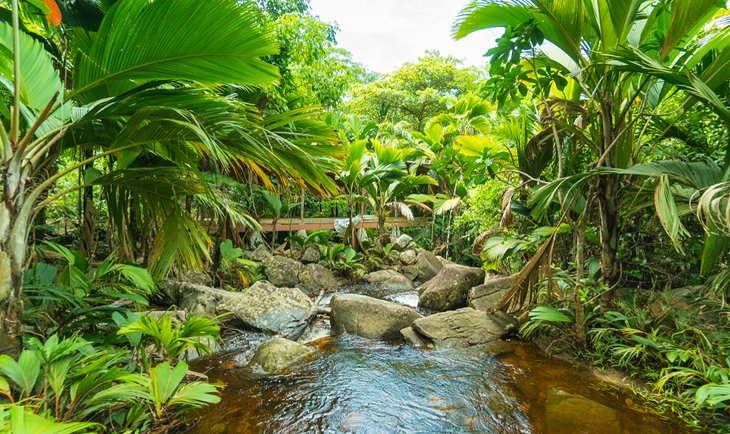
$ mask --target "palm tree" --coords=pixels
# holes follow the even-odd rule
[[[9,118],[3,114],[0,131],[3,152],[0,157],[3,185],[0,219],[0,336],[5,343],[17,336],[20,329],[22,276],[26,263],[29,228],[37,212],[57,198],[85,185],[43,196],[61,177],[102,159],[115,162],[113,170],[91,182],[115,190],[119,205],[128,205],[130,194],[145,200],[146,209],[159,230],[153,249],[159,269],[169,269],[176,255],[189,259],[207,251],[206,236],[175,199],[188,194],[215,205],[197,166],[201,158],[216,167],[235,172],[247,169],[266,179],[266,173],[296,175],[295,182],[331,190],[335,187],[323,174],[333,147],[328,142],[321,146],[311,140],[314,131],[326,132],[324,125],[311,125],[311,114],[280,115],[261,120],[252,107],[233,103],[228,97],[217,95],[213,86],[223,82],[249,86],[266,86],[278,79],[277,69],[260,59],[278,51],[271,33],[257,24],[256,11],[233,0],[199,2],[192,0],[122,0],[114,3],[103,18],[97,33],[71,32],[72,42],[61,60],[21,29],[18,0],[12,1],[12,23],[0,22],[0,44],[4,58],[0,65],[2,84],[12,96]],[[49,172],[60,155],[72,148],[93,150],[87,157],[57,171]],[[160,163],[147,168],[133,164],[143,154],[154,157]],[[171,244],[184,251],[170,252],[170,237],[182,237],[182,242]],[[54,65],[68,65],[74,69],[58,71]]]
[[[389,211],[394,214],[399,214],[412,220],[413,216],[408,204],[402,199],[415,187],[421,185],[433,185],[437,182],[429,176],[411,174],[407,169],[408,159],[414,154],[415,150],[411,148],[398,148],[383,144],[376,140],[372,140],[374,151],[369,157],[359,181],[361,187],[367,194],[367,201],[377,216],[379,233],[382,237],[386,233],[385,226],[386,215]]]
[[[481,0],[474,2],[462,11],[454,29],[456,39],[485,28],[506,27],[510,39],[519,43],[505,43],[491,52],[496,56],[491,60],[507,65],[505,70],[525,68],[525,72],[509,76],[515,78],[514,88],[518,89],[529,79],[536,84],[535,93],[542,97],[549,92],[552,103],[543,105],[549,110],[556,102],[565,107],[583,107],[568,120],[549,115],[552,124],[545,129],[555,136],[556,156],[561,159],[559,131],[568,131],[571,137],[596,156],[593,168],[625,168],[635,164],[642,141],[642,123],[671,91],[679,89],[689,97],[686,108],[698,102],[709,105],[724,122],[730,122],[730,112],[723,101],[712,91],[727,82],[730,72],[727,39],[721,23],[707,25],[722,5],[713,0],[696,1],[682,0],[663,2],[637,0],[629,1],[606,0],[557,2],[545,0]],[[605,171],[596,177],[590,192],[582,191],[583,199],[591,201],[594,196],[598,209],[601,243],[601,271],[604,282],[613,287],[619,279],[620,269],[616,259],[620,224],[619,212],[621,177]],[[562,193],[560,197],[565,209],[569,209],[578,195]]]

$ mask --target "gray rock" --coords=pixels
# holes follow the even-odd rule
[[[505,291],[511,287],[517,275],[511,275],[513,276],[490,278],[483,284],[472,288],[468,294],[468,302],[469,306],[475,309],[483,311],[489,311],[493,310]]]
[[[369,273],[363,276],[364,280],[376,286],[388,295],[404,291],[410,290],[414,288],[413,283],[406,277],[396,271],[388,269],[389,270],[382,270]]]
[[[335,295],[330,302],[332,332],[336,335],[346,332],[371,339],[394,340],[401,337],[400,330],[409,326],[417,319],[422,318],[414,309],[395,303],[355,294],[347,294],[343,295]]]
[[[217,288],[194,284],[186,282],[173,281],[169,281],[163,286],[163,290],[170,303],[181,309],[185,310],[190,314],[204,316],[215,316],[218,311],[217,307],[221,304],[242,297],[241,293],[233,292]]]
[[[492,315],[468,307],[460,309],[436,314],[415,320],[412,326],[415,331],[438,348],[459,348],[485,344],[506,336],[515,329],[514,320],[506,314],[500,312]]]
[[[303,268],[303,264],[293,259],[280,256],[272,256],[263,262],[265,268],[265,272],[269,281],[276,286],[287,287],[291,287],[295,286],[300,282],[298,277]]]
[[[286,288],[276,287],[266,282],[259,281],[246,290],[242,296],[226,302],[219,306],[218,310],[224,312],[232,312],[239,319],[248,325],[258,329],[278,333],[286,331],[293,323],[301,318],[312,307],[312,301],[300,290],[296,288]]]
[[[212,286],[214,282],[212,278],[205,273],[201,271],[189,270],[186,269],[179,272],[176,280],[193,284],[207,286]]]
[[[297,237],[298,236],[305,239],[308,237],[308,234],[306,230],[302,229],[298,230],[296,233]]]
[[[414,266],[415,276],[413,280],[418,280],[422,282],[426,282],[436,276],[443,267],[443,265],[433,253],[421,249],[418,254]]]
[[[293,249],[287,249],[283,251],[281,255],[287,258],[293,259],[299,261],[302,256],[303,253],[301,249],[295,248],[291,248]]]
[[[402,271],[403,275],[407,277],[409,280],[414,281],[417,279],[418,275],[418,269],[419,268],[414,265],[403,266]]]
[[[454,263],[450,261],[443,257],[439,255],[436,255],[436,257],[444,266],[449,264],[453,264]]]
[[[276,338],[266,342],[259,347],[248,364],[248,368],[254,371],[262,370],[267,373],[273,374],[281,371],[304,358],[314,353],[316,350],[312,348],[290,340],[282,338]]]
[[[548,392],[545,407],[546,434],[571,433],[614,434],[620,434],[624,432],[621,426],[621,422],[617,411],[609,407],[580,395],[572,394],[556,388],[550,388]]]
[[[329,289],[334,289],[340,287],[339,282],[331,270],[319,264],[312,263],[304,266],[298,277],[299,281],[299,288],[310,290]]]
[[[166,311],[148,311],[143,313],[143,315],[153,318],[157,320],[163,317],[168,317],[172,319],[173,324],[186,321],[188,314],[187,310],[168,310]]]
[[[393,243],[393,250],[400,251],[406,250],[413,245],[413,238],[406,234],[401,234]]]
[[[406,341],[412,345],[420,348],[427,347],[433,347],[433,344],[429,342],[425,339],[419,334],[411,327],[407,327],[400,330],[401,334]]]
[[[416,262],[417,256],[416,252],[412,249],[408,249],[401,252],[400,251],[399,258],[400,262],[405,265],[411,265]]]
[[[467,298],[469,290],[480,283],[484,281],[484,271],[480,268],[470,267],[454,264],[450,264],[443,267],[435,277],[419,287],[419,306],[434,311],[443,311],[455,309],[467,306]]]
[[[320,261],[320,252],[318,246],[308,246],[304,251],[301,257],[301,262],[305,264],[316,263]]]
[[[259,245],[251,254],[251,260],[259,262],[263,262],[269,258],[273,256],[269,249],[263,245]]]

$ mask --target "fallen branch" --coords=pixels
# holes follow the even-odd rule
[[[325,289],[322,289],[319,294],[313,305],[296,324],[292,331],[284,336],[284,338],[294,341],[297,341],[301,336],[315,317],[316,317],[319,311],[319,305],[325,293]]]

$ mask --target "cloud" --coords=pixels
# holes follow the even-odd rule
[[[350,51],[353,55],[354,59],[372,70],[385,73],[394,70],[407,61],[414,61],[427,50],[436,50],[445,55],[450,55],[464,60],[466,65],[485,65],[486,61],[483,55],[489,48],[495,45],[494,41],[500,32],[492,30],[478,32],[456,42],[451,37],[451,28],[460,10],[468,4],[467,0],[311,0],[312,11],[324,21],[337,23],[340,28],[337,39],[340,46]]]

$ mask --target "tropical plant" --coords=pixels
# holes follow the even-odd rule
[[[343,244],[336,244],[328,247],[324,256],[329,268],[343,273],[352,279],[357,271],[367,271],[367,268],[360,262],[363,260],[363,256],[350,247]]]
[[[39,254],[49,259],[56,257],[66,263],[59,268],[45,262],[37,262],[24,273],[25,290],[24,295],[25,302],[24,321],[48,333],[66,334],[70,330],[83,330],[89,333],[98,332],[111,322],[111,315],[120,310],[134,306],[147,306],[149,298],[156,294],[156,284],[146,269],[131,264],[117,263],[112,255],[94,266],[82,254],[55,243],[45,242],[43,248],[37,248]]]
[[[12,405],[2,405],[2,424],[12,426],[14,432],[76,432],[106,428],[113,431],[140,430],[169,426],[187,409],[218,401],[215,386],[198,382],[180,383],[188,370],[187,364],[180,362],[172,371],[168,363],[155,366],[148,374],[135,372],[128,353],[112,350],[99,350],[78,336],[60,340],[56,334],[42,342],[34,338],[28,340],[29,346],[20,353],[17,361],[6,355],[0,355],[0,391]],[[39,425],[50,431],[25,431]],[[24,407],[17,404],[22,403],[33,403]]]
[[[147,365],[158,358],[164,361],[172,361],[187,357],[190,350],[195,351],[197,355],[204,355],[212,353],[211,345],[219,336],[220,328],[213,319],[192,315],[186,317],[181,321],[174,320],[170,314],[164,314],[157,317],[138,313],[130,312],[126,317],[118,313],[113,314],[114,320],[119,327],[117,334],[125,336],[133,346],[137,348],[137,352],[143,362],[143,365]],[[155,350],[152,352],[148,351],[149,346],[153,346]]]
[[[222,242],[220,246],[220,261],[218,273],[222,281],[225,281],[229,276],[233,275],[237,276],[239,282],[243,287],[247,287],[261,279],[261,265],[257,262],[242,258],[243,250],[237,247],[233,247],[233,242],[229,239]]]
[[[324,175],[334,149],[330,144],[333,134],[312,119],[313,109],[305,108],[261,118],[251,106],[214,92],[205,86],[226,82],[251,87],[268,85],[278,79],[277,69],[260,59],[278,50],[270,33],[259,25],[252,7],[229,0],[216,0],[212,3],[126,0],[113,3],[102,19],[97,32],[68,32],[72,44],[65,44],[62,51],[51,41],[45,46],[21,30],[18,0],[12,1],[12,22],[0,21],[0,44],[5,48],[2,75],[5,88],[12,96],[12,110],[4,110],[2,171],[5,185],[0,220],[0,264],[9,271],[0,291],[3,311],[0,317],[3,333],[17,337],[21,318],[20,301],[28,234],[33,216],[58,197],[94,184],[106,188],[110,214],[123,245],[130,245],[131,209],[143,210],[147,229],[156,233],[149,258],[155,274],[163,275],[178,261],[189,266],[199,266],[207,256],[209,239],[180,200],[191,196],[220,212],[223,207],[210,192],[197,168],[202,158],[212,167],[239,172],[249,170],[267,183],[267,173],[288,176],[315,189],[334,190],[334,183]],[[85,183],[44,196],[57,180],[81,168],[86,172]],[[52,169],[59,156],[73,148],[82,151],[84,158],[59,170]],[[94,174],[92,163],[107,160],[112,168],[107,174]],[[198,34],[184,25],[189,16],[197,16],[200,25]],[[94,126],[102,123],[110,128],[102,132]],[[128,248],[119,256],[132,259]],[[56,64],[68,69],[57,71]]]
[[[529,79],[535,97],[540,99],[550,122],[544,126],[544,135],[551,136],[558,168],[558,179],[566,175],[566,144],[577,143],[591,151],[596,158],[592,168],[609,170],[596,177],[589,188],[570,194],[562,193],[559,200],[565,211],[572,209],[587,215],[593,207],[584,205],[585,201],[597,204],[600,230],[602,277],[611,288],[619,281],[620,269],[616,257],[620,227],[621,177],[610,171],[615,168],[630,168],[641,157],[640,148],[645,142],[643,123],[649,122],[666,96],[677,90],[684,92],[688,97],[685,109],[698,103],[709,106],[724,123],[730,120],[725,102],[714,92],[727,82],[729,73],[724,21],[712,18],[722,5],[715,1],[695,2],[684,1],[664,2],[639,1],[618,3],[605,0],[594,2],[572,2],[486,0],[474,2],[463,10],[454,29],[455,38],[460,38],[481,29],[503,27],[507,29],[498,47],[490,51],[493,68],[502,68],[503,81],[501,87],[506,93],[520,91],[519,81]],[[513,45],[509,40],[522,41]]]
[[[415,187],[422,185],[434,185],[436,181],[425,175],[410,174],[407,168],[407,160],[416,151],[409,148],[396,148],[373,140],[374,153],[368,159],[360,181],[361,186],[367,194],[366,200],[378,217],[378,229],[381,236],[385,234],[385,227],[386,215],[389,211],[393,213],[402,215],[409,219],[413,219],[413,214],[408,205],[404,200],[408,193]]]

